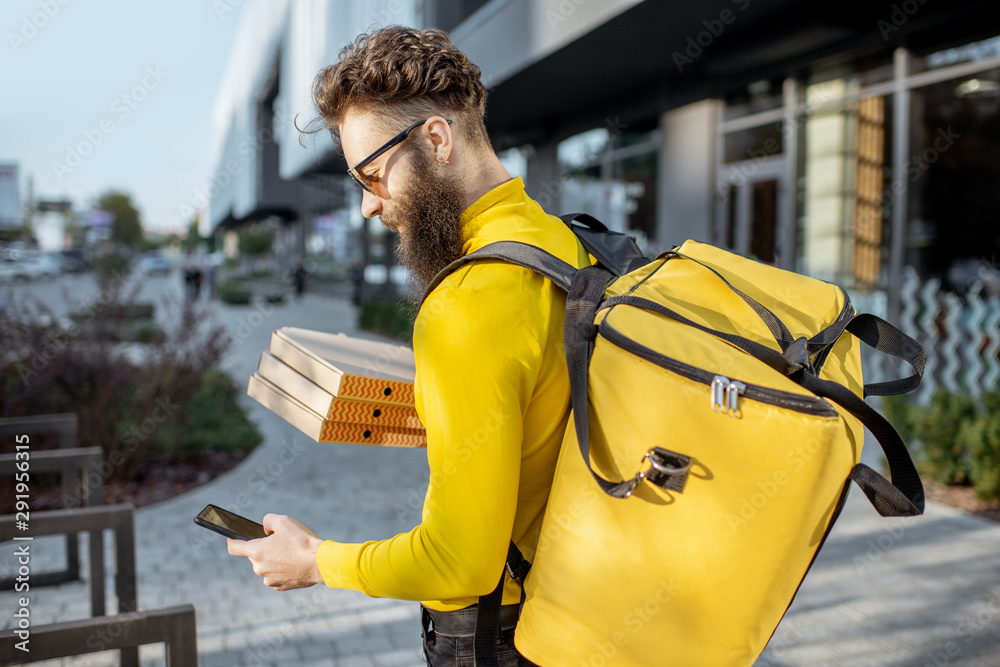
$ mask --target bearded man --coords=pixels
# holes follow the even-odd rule
[[[445,277],[423,301],[414,326],[416,408],[427,433],[430,476],[420,526],[387,540],[350,544],[320,538],[289,516],[266,515],[263,522],[269,537],[247,542],[229,541],[229,553],[248,557],[265,584],[280,591],[322,583],[375,596],[422,601],[425,655],[430,665],[471,664],[478,597],[502,589],[499,652],[500,665],[532,665],[514,649],[513,634],[521,600],[520,584],[502,573],[511,540],[530,561],[538,545],[543,515],[569,411],[569,384],[562,344],[565,292],[530,270],[502,262],[478,261],[465,264]],[[495,241],[518,241],[538,246],[577,268],[591,263],[570,229],[527,196],[520,178],[512,179],[492,150],[484,123],[486,96],[479,69],[439,31],[389,27],[362,36],[342,51],[338,62],[319,72],[312,91],[321,123],[340,143],[352,177],[363,190],[362,211],[399,233],[399,261],[409,269],[417,296],[449,262]]]

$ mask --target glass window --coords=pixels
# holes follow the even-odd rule
[[[959,292],[966,289],[976,280],[976,273],[962,270],[978,261],[996,272],[996,261],[1000,254],[1000,94],[1000,72],[1000,68],[915,89],[911,93],[910,156],[903,176],[908,186],[906,260],[922,274],[940,276],[946,285]]]
[[[768,123],[768,124],[726,134],[724,138],[724,160],[726,164],[748,160],[758,160],[783,153],[783,138],[782,123]]]
[[[573,169],[591,164],[595,160],[603,154],[608,146],[610,138],[610,132],[604,128],[597,128],[570,137],[560,142],[557,148],[558,162],[565,168]]]
[[[639,238],[642,242],[655,236],[656,224],[656,202],[655,197],[658,153],[650,152],[613,163],[613,177],[616,188],[616,193],[620,198],[620,205],[626,221],[625,228],[631,232],[641,232],[643,237]]]
[[[783,104],[782,79],[765,79],[756,81],[742,88],[732,91],[725,96],[724,120],[730,120],[756,113],[781,108]]]
[[[914,73],[918,72],[942,68],[966,62],[979,62],[1000,57],[1000,35],[989,39],[931,53],[921,57],[914,57],[912,66]]]
[[[607,128],[599,128],[568,138],[559,144],[557,151],[562,177],[560,209],[567,212],[584,211],[598,218],[611,229],[635,234],[641,246],[654,237],[656,225],[656,186],[658,154],[655,131],[630,130],[614,134]],[[649,152],[634,147],[649,143]]]
[[[520,148],[512,148],[497,154],[500,161],[507,170],[512,178],[526,178],[527,170],[527,162]]]

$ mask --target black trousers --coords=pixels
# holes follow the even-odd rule
[[[448,612],[443,612],[432,610],[422,605],[421,612],[423,643],[425,660],[430,667],[475,667],[474,639],[478,606],[474,605],[464,609]],[[498,662],[501,667],[538,667],[518,653],[514,645],[514,633],[518,618],[520,605],[506,605],[501,607],[500,622],[501,637],[498,641]]]

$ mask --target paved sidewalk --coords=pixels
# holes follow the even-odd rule
[[[265,435],[265,443],[233,472],[189,493],[136,512],[140,608],[148,609],[189,602],[196,606],[201,667],[253,666],[420,665],[417,604],[368,598],[359,593],[317,588],[279,593],[264,587],[245,561],[227,556],[224,539],[194,525],[191,518],[209,501],[258,519],[269,511],[294,515],[322,536],[350,542],[387,537],[416,525],[427,480],[426,455],[421,451],[342,445],[317,445],[248,398],[245,403]],[[932,503],[923,518],[882,520],[857,489],[780,628],[757,666],[819,665],[884,666],[1000,665],[1000,526]],[[288,325],[356,334],[354,309],[342,300],[307,295],[304,300],[265,310],[219,306],[218,318],[238,340],[225,365],[242,384],[253,370],[273,328]],[[86,583],[31,590],[33,623],[87,617]],[[58,566],[63,551],[59,542],[37,541],[34,567]],[[104,652],[47,665],[113,665],[113,656]],[[162,664],[162,647],[142,648],[143,665]],[[0,568],[9,571],[12,549],[0,547]],[[866,447],[866,460],[879,461],[877,445]],[[3,593],[0,608],[13,608],[13,593]]]

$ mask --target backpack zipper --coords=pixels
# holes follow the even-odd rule
[[[827,417],[835,417],[840,415],[831,404],[819,397],[802,395],[753,384],[736,381],[684,363],[656,352],[627,337],[608,324],[606,317],[599,327],[601,335],[611,343],[673,373],[708,386],[712,410],[736,418],[740,418],[739,397],[806,414]]]

